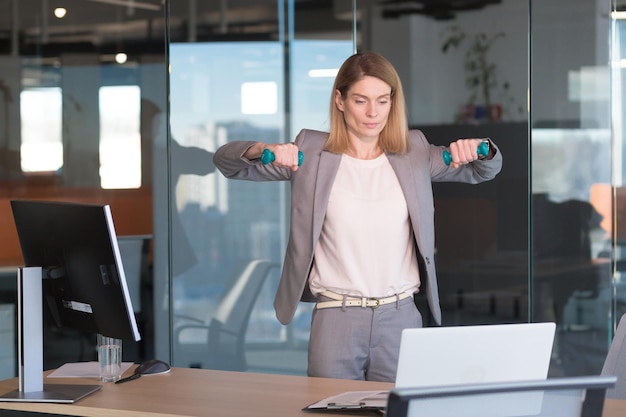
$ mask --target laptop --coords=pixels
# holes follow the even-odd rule
[[[555,323],[526,323],[414,328],[404,330],[402,334],[395,388],[412,388],[467,384],[504,382],[547,379],[556,327]]]
[[[546,380],[548,373],[556,327],[555,323],[540,323],[499,324],[485,325],[417,328],[406,329],[402,332],[397,374],[394,389],[426,389],[512,382]],[[383,410],[387,407],[388,391],[350,391],[327,398],[303,408],[307,410],[337,410],[342,409]],[[501,409],[496,417],[534,415],[542,408],[543,392],[519,393],[524,398],[499,398],[498,405],[507,404],[506,411]]]

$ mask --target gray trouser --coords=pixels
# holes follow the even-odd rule
[[[409,297],[396,303],[392,303],[374,308],[355,307],[314,309],[313,313],[308,351],[308,375],[319,377],[395,382],[401,334],[404,328],[422,327],[422,317],[415,305],[413,299]]]

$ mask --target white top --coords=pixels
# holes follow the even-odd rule
[[[419,286],[419,271],[406,202],[398,180],[385,154],[373,160],[364,160],[353,158],[344,154],[331,191],[325,220],[315,252],[315,259],[309,279],[311,291],[315,294],[327,290],[342,294],[364,297],[384,297],[410,290],[415,291]]]

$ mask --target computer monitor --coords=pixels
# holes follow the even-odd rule
[[[11,205],[25,266],[42,266],[43,274],[43,294],[48,310],[57,325],[125,340],[139,341],[140,337],[127,284],[111,212],[110,206],[63,202],[12,200]]]
[[[44,303],[57,325],[74,328],[80,331],[97,333],[114,338],[136,341],[140,339],[109,205],[95,205],[64,202],[12,200],[11,205],[25,266],[18,269],[18,351],[19,389],[0,395],[0,401],[51,402],[72,403],[100,389],[102,385],[68,384],[43,384],[43,313]]]

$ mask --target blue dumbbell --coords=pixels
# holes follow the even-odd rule
[[[264,164],[268,164],[274,161],[275,160],[275,156],[273,152],[266,148],[266,149],[263,150],[261,158],[261,162]],[[298,166],[301,166],[303,162],[304,158],[303,152],[299,151],[298,154]]]
[[[489,153],[489,145],[487,141],[483,141],[479,146],[478,145],[477,152],[479,156],[487,157]],[[449,166],[452,161],[452,158],[451,153],[447,150],[445,150],[442,155],[445,164]]]

